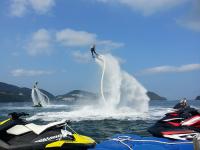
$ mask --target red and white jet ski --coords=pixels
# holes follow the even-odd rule
[[[186,108],[177,110],[176,110],[173,112],[168,113],[160,120],[156,122],[157,123],[148,129],[148,130],[153,136],[160,137],[164,137],[172,139],[185,140],[192,140],[194,137],[195,136],[200,133],[200,114],[196,109],[189,107]]]

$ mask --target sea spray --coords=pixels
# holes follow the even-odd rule
[[[102,72],[105,71],[103,85],[103,91],[101,91],[105,94],[106,106],[108,106],[111,108],[109,109],[116,108],[120,101],[120,97],[121,91],[120,93],[121,79],[121,71],[119,63],[115,58],[110,55],[102,55],[100,59],[96,59],[97,63],[101,66],[102,70]],[[105,68],[103,68],[103,65],[105,61]],[[102,87],[102,84],[101,85]]]
[[[122,71],[122,76],[121,89],[120,106],[125,106],[130,107],[136,111],[142,112],[146,112],[148,111],[148,107],[149,97],[146,95],[147,91],[135,78],[126,72],[124,71]]]
[[[31,95],[34,106],[37,105],[41,104],[43,106],[47,106],[49,104],[49,100],[48,96],[43,93],[36,87],[35,86],[32,90]]]
[[[106,102],[104,107],[113,110],[118,109],[124,107],[129,107],[136,111],[144,112],[148,111],[148,103],[149,99],[147,95],[146,94],[147,90],[132,76],[120,68],[120,65],[118,61],[115,57],[110,54],[105,54],[107,55],[101,55],[100,58],[97,58],[96,61],[100,66],[102,69],[102,71],[106,71],[104,72],[106,73],[101,75],[104,76],[103,88],[101,86],[101,90],[103,89],[103,93],[105,93],[105,98]],[[104,65],[105,61],[106,63],[104,68]]]
[[[31,95],[34,107],[36,105],[38,105],[38,99],[39,99],[35,89],[34,87],[31,92]]]
[[[28,119],[31,120],[36,120],[40,119],[44,121],[56,121],[60,120],[65,119],[76,121],[87,120],[97,120],[110,119],[125,120],[123,119],[130,120],[146,119],[149,117],[149,113],[145,113],[148,111],[148,103],[149,99],[146,94],[146,90],[133,76],[129,74],[125,71],[121,69],[118,59],[110,54],[100,56],[96,61],[101,68],[102,71],[105,71],[105,74],[103,74],[102,87],[103,93],[105,97],[105,103],[102,98],[98,99],[92,99],[90,103],[84,104],[77,103],[77,105],[65,106],[70,108],[56,110],[48,112],[39,112]],[[160,112],[154,116],[160,115]],[[165,108],[163,112],[167,111]],[[105,61],[105,67],[103,66]]]

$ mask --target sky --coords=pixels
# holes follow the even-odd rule
[[[122,68],[137,79],[147,90],[155,92],[170,99],[178,99],[184,97],[189,99],[193,99],[200,94],[200,0],[99,0],[0,0],[0,61],[0,81],[17,85],[21,87],[31,87],[35,81],[39,81],[39,86],[44,89],[56,95],[64,94],[71,90],[77,89],[98,92],[100,76],[100,70],[91,57],[89,51],[91,44],[96,43],[98,53],[110,53],[118,58]]]

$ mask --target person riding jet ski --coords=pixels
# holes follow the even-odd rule
[[[187,100],[188,99],[184,98],[180,100],[181,101],[172,108],[176,109],[184,109],[190,107],[187,102]]]
[[[0,150],[35,150],[54,149],[58,149],[77,150],[81,149],[85,150],[87,149],[95,146],[95,141],[89,137],[77,134],[68,124],[65,120],[57,122],[50,123],[46,125],[37,125],[33,123],[29,123],[22,119],[23,116],[27,116],[29,114],[23,113],[18,113],[14,112],[10,114],[11,116],[10,118],[2,122],[0,122]]]
[[[169,113],[165,114],[166,115],[147,130],[154,136],[159,137],[165,137],[174,139],[185,140],[191,140],[192,138],[193,137],[199,133],[200,133],[200,114],[196,109],[189,106],[186,99],[184,99],[174,106],[174,111]]]
[[[198,110],[197,110],[194,108],[190,107],[190,105],[188,103],[186,98],[184,98],[180,100],[180,102],[173,107],[178,114],[182,117],[186,119],[195,115],[199,114]]]

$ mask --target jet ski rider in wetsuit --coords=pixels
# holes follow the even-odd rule
[[[190,108],[190,107],[187,102],[187,99],[186,98],[182,98],[184,99],[180,99],[182,100],[172,108],[177,109],[179,109],[177,110],[184,109]]]
[[[181,99],[181,101],[173,107],[173,108],[177,110],[177,114],[178,112],[182,117],[187,118],[188,118],[194,115],[199,114],[199,111],[194,108],[190,107],[191,106],[187,103],[187,99],[186,98],[182,98],[184,99]]]

